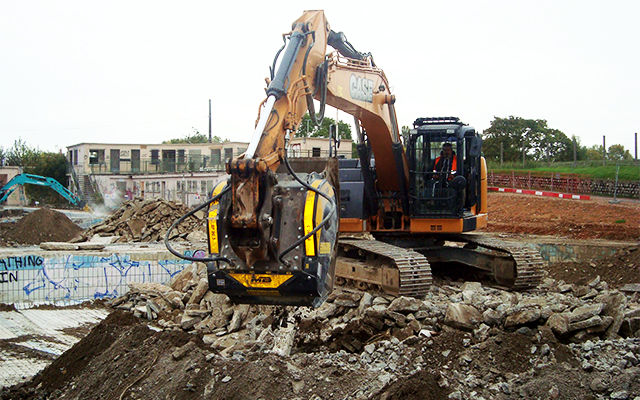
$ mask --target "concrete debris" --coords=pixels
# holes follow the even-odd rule
[[[115,243],[138,242],[152,242],[162,240],[172,223],[190,210],[182,204],[161,199],[151,200],[145,200],[137,198],[126,202],[117,210],[101,223],[85,231],[75,241],[87,242],[95,235],[108,236],[116,236]],[[193,216],[188,218],[174,230],[172,239],[179,238],[185,238],[191,234],[190,238],[199,241],[205,241],[204,219]]]
[[[622,377],[620,382],[632,382],[640,368],[640,305],[619,292],[597,284],[586,287],[601,287],[593,297],[578,296],[579,291],[562,289],[563,283],[547,279],[542,287],[533,291],[516,293],[469,283],[434,287],[423,300],[405,297],[392,298],[338,287],[318,309],[232,304],[226,296],[208,291],[205,268],[192,263],[176,276],[168,285],[150,284],[131,284],[128,294],[112,301],[112,307],[128,310],[141,319],[152,319],[162,330],[185,331],[200,335],[203,343],[214,351],[211,362],[219,358],[237,360],[271,354],[291,361],[300,353],[311,352],[318,358],[319,368],[335,368],[338,362],[345,368],[364,368],[382,379],[374,378],[365,398],[391,384],[401,376],[408,377],[430,367],[434,361],[423,358],[425,349],[444,337],[457,336],[456,341],[437,351],[448,368],[437,367],[441,374],[433,384],[446,391],[442,398],[456,398],[458,393],[466,393],[462,398],[491,398],[536,397],[562,398],[568,389],[565,383],[543,374],[535,379],[532,370],[543,371],[545,367],[557,363],[559,342],[570,344],[569,350],[577,360],[574,369],[593,376],[583,388],[593,394],[621,397],[630,384],[613,384],[613,377]],[[521,352],[531,359],[523,360],[509,353],[507,359],[515,357],[509,367],[496,366],[496,360],[487,355],[488,348],[501,349],[505,346],[518,346],[523,341]],[[192,349],[189,343],[171,352],[174,360],[184,356],[184,349]],[[542,386],[536,379],[550,381]],[[411,356],[415,345],[418,353]],[[255,351],[265,355],[252,356]],[[522,380],[525,372],[529,378]]]

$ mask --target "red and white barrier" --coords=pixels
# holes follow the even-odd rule
[[[488,191],[492,191],[501,192],[523,194],[542,196],[564,198],[564,199],[585,200],[590,200],[590,195],[585,195],[571,194],[551,192],[523,189],[506,188],[492,187],[488,187]]]

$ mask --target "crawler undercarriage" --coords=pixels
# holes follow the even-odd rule
[[[512,290],[523,290],[537,286],[542,279],[544,262],[537,250],[525,244],[472,234],[457,234],[444,237],[423,237],[383,236],[376,240],[347,238],[339,240],[339,254],[336,264],[337,283],[349,282],[361,289],[377,288],[386,293],[396,296],[423,297],[427,292],[432,282],[431,264],[458,263],[475,269],[485,275],[497,286]]]

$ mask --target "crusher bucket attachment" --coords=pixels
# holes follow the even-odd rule
[[[338,199],[337,160],[316,158],[312,160],[298,159],[289,160],[302,184],[289,172],[270,173],[263,178],[270,181],[260,183],[262,203],[260,209],[258,226],[253,229],[236,229],[229,222],[233,208],[232,191],[227,191],[218,201],[211,204],[208,211],[208,230],[209,252],[212,257],[221,257],[227,260],[208,263],[209,288],[212,292],[227,294],[233,302],[244,303],[307,306],[319,306],[333,289],[336,247],[338,231]],[[222,182],[214,188],[212,197],[220,193],[229,182]]]

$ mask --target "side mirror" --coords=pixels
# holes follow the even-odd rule
[[[472,157],[479,157],[481,156],[482,144],[482,140],[479,136],[475,136],[470,138],[469,137],[470,142],[469,151],[469,156]]]

